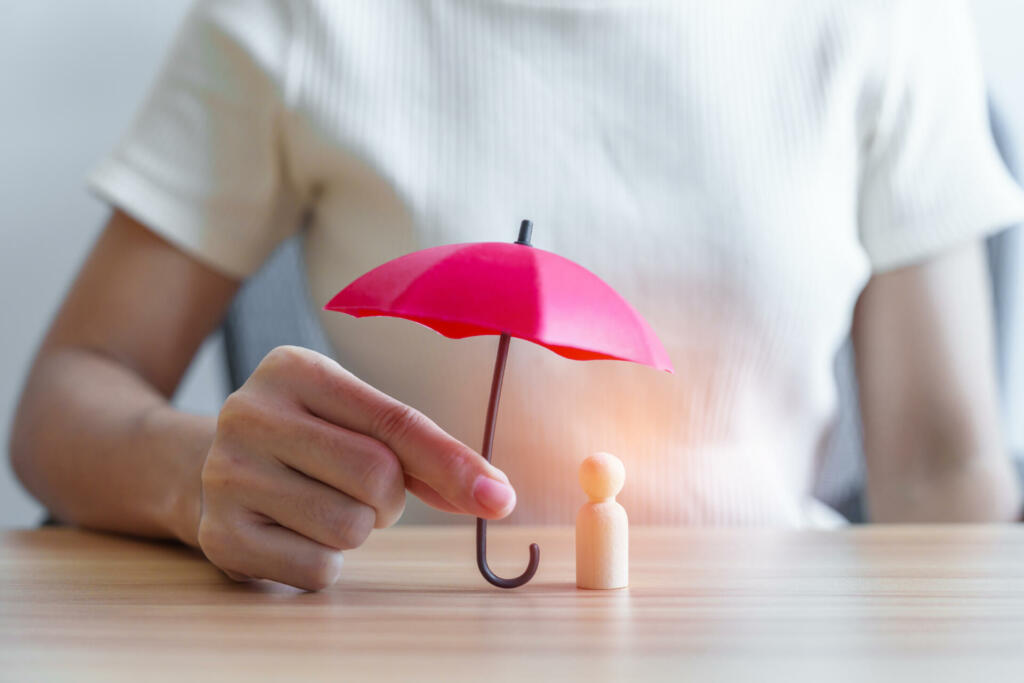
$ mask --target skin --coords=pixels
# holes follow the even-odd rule
[[[331,585],[341,575],[342,551],[360,546],[374,529],[389,526],[401,516],[406,490],[442,510],[495,519],[509,514],[516,499],[505,475],[420,413],[364,383],[329,358],[295,346],[274,349],[213,419],[174,411],[168,401],[202,340],[218,325],[239,284],[176,249],[123,213],[116,211],[73,284],[35,359],[14,421],[10,450],[13,467],[24,485],[58,518],[84,527],[180,541],[196,547],[233,579],[267,578],[314,591]],[[1021,497],[1000,437],[992,354],[990,306],[980,246],[969,245],[928,262],[872,278],[858,304],[853,329],[864,414],[870,510],[878,521],[1007,521],[1017,517]]]
[[[991,295],[983,245],[975,243],[940,255],[926,263],[875,276],[863,292],[855,309],[853,331],[867,467],[867,507],[872,520],[891,522],[971,522],[1016,520],[1020,517],[1021,495],[1015,470],[1005,448],[1001,430],[995,368]]]
[[[14,469],[27,488],[58,518],[85,527],[182,541],[199,548],[233,579],[267,578],[311,590],[323,589],[338,579],[344,550],[360,546],[374,527],[390,526],[402,513],[406,488],[434,507],[495,520],[509,514],[516,499],[505,475],[420,413],[369,386],[326,357],[304,349],[283,346],[270,353],[244,385],[227,399],[216,419],[185,414],[171,408],[168,401],[202,339],[216,327],[239,284],[183,254],[124,214],[115,214],[76,279],[43,342],[29,376],[15,420],[10,451]]]

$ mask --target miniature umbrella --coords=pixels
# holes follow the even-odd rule
[[[632,361],[672,373],[669,357],[649,325],[618,293],[587,269],[554,253],[531,247],[532,222],[523,220],[516,243],[471,243],[447,245],[416,251],[383,264],[355,280],[330,300],[324,309],[347,313],[356,317],[391,316],[418,322],[452,339],[481,335],[500,335],[481,453],[490,462],[501,385],[511,336],[541,345],[567,358],[578,360],[606,359]],[[521,576],[507,580],[493,574],[486,562],[486,520],[477,518],[477,562],[482,576],[495,586],[511,589],[529,582],[539,566],[539,546],[531,543],[529,564]]]

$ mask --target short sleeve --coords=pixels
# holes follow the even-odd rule
[[[875,117],[866,127],[869,131],[859,198],[859,226],[861,242],[876,272],[915,263],[947,249],[1024,220],[1024,195],[1010,176],[995,147],[988,118],[987,98],[969,7],[960,0],[908,0],[894,9],[890,50],[881,73],[884,80]]]
[[[298,227],[298,193],[288,184],[282,152],[282,128],[289,43],[288,18],[284,7],[265,2],[243,1],[200,2],[190,10],[161,71],[133,123],[115,149],[89,174],[89,189],[197,259],[232,277],[242,278],[254,272],[281,240]]]

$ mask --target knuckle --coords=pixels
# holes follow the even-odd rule
[[[239,437],[247,433],[249,429],[259,417],[260,412],[253,399],[242,389],[229,395],[222,405],[218,414],[217,425],[217,431],[218,435],[231,438]]]
[[[305,350],[299,347],[290,345],[282,345],[275,348],[268,352],[258,366],[256,372],[271,372],[282,371],[290,369],[302,364],[305,360],[306,355]]]
[[[424,415],[415,409],[403,403],[393,402],[380,409],[373,420],[373,429],[375,434],[379,434],[387,441],[400,440],[410,433],[426,425],[427,419]]]
[[[232,536],[229,530],[221,524],[204,517],[200,522],[197,535],[197,541],[205,556],[218,567],[222,566],[220,559],[226,554]]]
[[[291,380],[307,364],[308,352],[300,347],[287,345],[283,345],[274,348],[263,357],[251,375],[246,384],[258,385],[263,383],[286,382]]]
[[[246,459],[237,450],[215,446],[208,455],[201,472],[201,484],[205,494],[221,492],[245,486],[245,472],[247,468]]]
[[[296,387],[304,385],[312,385],[326,391],[340,391],[344,384],[338,382],[338,371],[340,367],[330,358],[312,350],[297,346],[284,345],[274,348],[262,360],[250,378],[255,386],[262,385],[284,387]]]
[[[374,528],[383,528],[391,526],[402,516],[405,506],[405,484],[404,471],[400,462],[395,454],[383,444],[380,444],[380,450],[367,457],[360,487],[364,492],[363,500],[375,510]]]
[[[323,387],[328,390],[336,390],[338,386],[335,381],[337,365],[328,358],[319,354],[313,354],[303,357],[302,361],[307,377],[317,386]]]
[[[374,509],[366,505],[358,504],[347,510],[334,524],[336,544],[339,550],[348,550],[357,548],[364,543],[373,529],[376,519],[376,513]]]
[[[237,423],[244,420],[248,411],[248,401],[240,389],[228,395],[221,406],[220,410],[218,414],[217,423],[218,432],[222,432],[227,428],[233,427]]]
[[[295,585],[308,591],[321,591],[336,583],[341,574],[343,563],[343,554],[339,551],[322,551],[315,554],[305,563],[296,579]]]
[[[387,528],[397,523],[404,513],[406,502],[404,488],[401,492],[387,504],[382,506],[376,510],[374,528]]]
[[[396,489],[404,489],[404,473],[400,462],[395,454],[386,446],[378,442],[363,459],[363,470],[359,484],[367,499],[365,502],[375,506],[386,503],[393,498]]]
[[[224,402],[218,415],[217,424],[217,439],[231,443],[257,443],[280,430],[287,420],[280,407],[269,401],[243,389],[231,394]]]

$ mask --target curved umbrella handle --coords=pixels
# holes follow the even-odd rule
[[[495,586],[508,589],[518,587],[523,585],[532,579],[538,569],[540,556],[538,543],[532,543],[529,547],[529,560],[526,568],[520,576],[513,578],[503,578],[496,576],[488,566],[486,558],[486,538],[487,520],[478,518],[476,529],[477,564],[480,572],[487,581]]]
[[[528,564],[524,572],[518,577],[507,579],[496,576],[489,568],[486,558],[486,540],[487,520],[478,518],[476,528],[476,552],[478,568],[485,579],[493,585],[502,588],[514,588],[525,584],[533,577],[539,567],[539,547],[535,542],[529,546],[530,555]],[[503,377],[510,341],[510,334],[502,333],[500,337],[486,419],[482,455],[490,462],[497,412]]]

